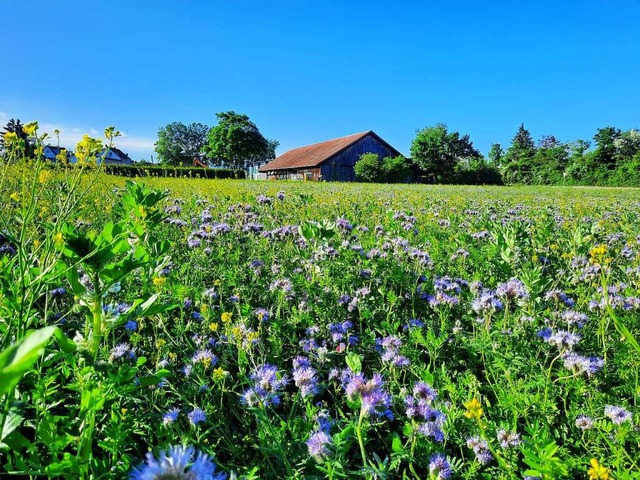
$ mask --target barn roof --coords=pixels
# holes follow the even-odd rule
[[[397,151],[385,142],[372,131],[367,131],[314,144],[290,150],[270,162],[259,168],[259,172],[265,172],[277,170],[283,170],[314,167],[318,166],[330,158],[366,136],[371,134],[387,145],[394,151]]]

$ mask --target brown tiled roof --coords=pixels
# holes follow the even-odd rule
[[[328,159],[367,135],[374,132],[367,131],[335,139],[298,148],[288,151],[258,169],[262,172],[310,167],[316,167]]]

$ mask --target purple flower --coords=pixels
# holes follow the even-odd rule
[[[330,447],[332,440],[328,433],[322,430],[313,432],[306,443],[310,456],[314,458],[317,462],[321,462],[328,458],[330,451]]]
[[[582,430],[587,430],[592,428],[594,424],[593,419],[590,417],[586,415],[578,415],[580,416],[576,417],[575,423],[576,427],[580,428]]]
[[[438,453],[431,456],[429,466],[429,472],[430,476],[438,480],[443,480],[449,478],[452,472],[451,466],[443,453]]]
[[[521,443],[521,439],[520,434],[508,432],[504,429],[500,429],[497,433],[497,439],[499,443],[502,448],[511,448],[519,446]]]
[[[294,384],[300,389],[302,397],[312,396],[318,392],[316,374],[316,370],[311,365],[308,359],[304,357],[296,357],[293,363],[294,367],[292,375],[293,375]]]
[[[207,455],[196,451],[193,447],[175,446],[161,452],[157,461],[151,453],[147,454],[145,463],[137,467],[131,472],[130,480],[155,480],[159,479],[194,480],[226,480],[228,476],[224,473],[216,472],[217,466]]]
[[[194,427],[198,425],[200,423],[206,421],[206,415],[203,410],[202,410],[198,408],[195,408],[187,415],[190,422]]]
[[[604,415],[617,425],[621,425],[623,423],[632,421],[632,413],[623,408],[618,406],[610,405],[606,405],[604,411]]]
[[[352,231],[353,227],[349,221],[347,219],[343,218],[338,218],[335,222],[336,227],[340,230],[347,233]]]
[[[178,417],[179,413],[179,409],[177,407],[166,412],[163,416],[163,420],[162,420],[164,425],[168,425],[176,421]]]
[[[350,371],[343,380],[343,387],[350,401],[361,400],[361,407],[364,413],[381,417],[394,418],[389,408],[391,404],[391,396],[383,390],[384,382],[381,374],[374,374],[370,380],[367,380],[362,373],[355,374]]]
[[[279,379],[277,375],[277,369],[274,365],[265,364],[255,369],[250,378],[254,383],[253,387],[245,391],[242,396],[242,402],[251,407],[261,405],[266,406],[280,404],[280,390],[285,387],[289,379],[285,376]]]
[[[266,309],[262,308],[258,308],[254,310],[254,314],[258,319],[259,320],[264,323],[268,321],[270,317],[270,312]]]
[[[121,343],[112,349],[109,358],[111,362],[122,359],[127,360],[135,360],[136,356],[132,347],[125,343]]]
[[[529,294],[526,286],[523,282],[516,278],[512,278],[507,282],[499,284],[496,289],[496,295],[508,303],[515,303],[522,306],[529,298]]]
[[[477,460],[481,464],[486,464],[490,462],[493,458],[489,450],[488,445],[486,441],[478,437],[472,437],[467,440],[467,447],[473,450]]]

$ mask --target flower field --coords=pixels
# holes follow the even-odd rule
[[[2,167],[0,257],[0,469],[3,476],[122,479],[289,478],[509,479],[514,478],[640,478],[640,407],[640,191],[619,189],[442,187],[148,178],[134,182],[93,172],[55,171],[36,163]]]

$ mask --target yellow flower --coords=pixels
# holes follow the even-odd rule
[[[68,163],[68,154],[67,150],[63,148],[60,151],[55,157],[57,162],[64,164]]]
[[[53,236],[54,243],[57,245],[59,245],[63,243],[64,242],[64,238],[62,233],[60,231]]]
[[[217,278],[214,282],[214,286],[219,286],[221,285],[221,281],[218,279]]]
[[[219,327],[218,323],[213,322],[215,323],[209,323],[209,329],[213,332],[217,332]]]
[[[48,170],[41,170],[38,177],[38,182],[42,184],[47,182],[53,178],[53,173]]]
[[[42,145],[39,145],[35,148],[34,153],[36,157],[39,157],[43,155],[43,150],[44,150]]]
[[[467,418],[471,419],[480,420],[483,414],[483,409],[480,402],[475,398],[464,403],[464,405],[467,410],[464,414]]]
[[[38,128],[38,123],[39,122],[35,121],[27,124],[23,126],[23,132],[29,136],[35,136],[35,134]]]
[[[228,374],[229,373],[222,368],[223,367],[219,367],[215,369],[214,368],[212,375],[214,381],[219,381],[224,379]]]
[[[40,246],[40,241],[36,239],[35,241],[34,239],[34,247],[37,248]]]
[[[128,409],[123,407],[122,409],[121,407],[121,413],[124,417],[125,416],[128,410]]]
[[[599,464],[597,459],[594,458],[589,461],[591,466],[588,470],[589,480],[610,480],[609,470],[605,467]]]
[[[153,279],[153,283],[155,287],[160,288],[166,283],[166,277],[154,277]]]
[[[4,141],[5,145],[9,145],[17,141],[18,137],[16,133],[14,132],[5,132],[3,136]]]
[[[17,192],[13,192],[10,196],[10,199],[14,201],[14,202],[18,202],[20,200],[20,196]]]
[[[232,318],[232,313],[230,312],[223,312],[221,316],[222,322],[225,323],[230,323]]]

